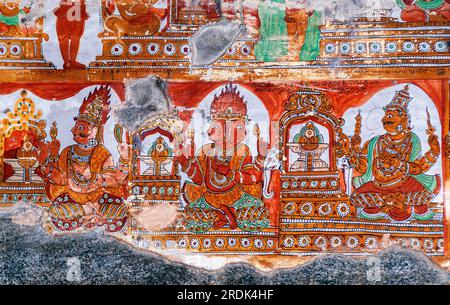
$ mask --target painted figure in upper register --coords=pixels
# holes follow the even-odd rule
[[[395,220],[400,221],[412,218],[423,220],[433,218],[433,213],[429,208],[430,201],[440,190],[440,179],[438,175],[428,175],[424,174],[436,163],[440,154],[440,144],[428,117],[428,142],[430,149],[421,157],[421,143],[419,138],[412,130],[408,105],[412,99],[409,94],[407,85],[402,90],[397,92],[391,102],[384,107],[385,114],[381,121],[387,133],[375,137],[366,142],[362,150],[358,148],[360,144],[359,136],[352,138],[354,150],[350,162],[355,165],[356,172],[362,174],[352,180],[355,190],[351,200],[358,206],[364,207],[359,216],[371,219],[384,218],[385,214]]]
[[[109,15],[105,20],[105,29],[113,34],[117,37],[125,36],[129,35],[133,36],[146,35],[153,35],[160,29],[161,21],[167,14],[167,9],[157,8],[152,6],[158,1],[152,0],[148,1],[144,0],[116,0],[114,1],[109,1],[108,10]],[[112,14],[117,6],[120,16]]]
[[[59,42],[60,50],[64,62],[63,67],[65,69],[85,69],[85,66],[77,61],[77,57],[81,38],[84,32],[85,22],[89,17],[87,13],[85,0],[61,0],[59,7],[54,10],[57,19],[56,24],[56,29]]]
[[[313,12],[307,12],[307,9],[304,7],[306,4],[304,0],[287,0],[286,3],[286,14],[285,18],[287,31],[289,38],[289,42],[288,55],[287,59],[299,60],[300,51],[305,41],[306,32],[308,25],[308,16]]]
[[[228,224],[232,230],[238,226],[235,210],[244,207],[264,207],[262,200],[262,184],[263,164],[267,151],[267,143],[258,139],[258,156],[254,159],[248,146],[243,143],[246,137],[247,105],[243,97],[239,95],[238,88],[228,84],[219,96],[215,96],[210,109],[211,122],[207,132],[209,138],[212,142],[201,147],[198,151],[196,156],[185,155],[180,151],[176,153],[176,160],[182,166],[182,170],[188,175],[192,182],[186,182],[184,186],[184,198],[189,204],[191,208],[206,206],[212,207],[218,211],[213,228],[218,229]]]
[[[20,29],[20,16],[29,13],[30,9],[31,8],[27,7],[21,8],[21,1],[17,0],[8,0],[6,1],[0,1],[0,34],[5,35],[11,35],[15,36],[20,35],[21,30]]]
[[[114,165],[113,159],[109,151],[103,144],[103,125],[108,121],[110,89],[104,85],[90,93],[88,97],[84,99],[78,115],[75,119],[75,125],[71,130],[75,144],[65,148],[59,154],[59,142],[56,138],[55,130],[51,130],[53,140],[48,143],[41,143],[39,160],[41,172],[46,181],[48,197],[54,201],[49,211],[53,223],[60,231],[72,231],[82,227],[88,229],[93,227],[106,225],[106,231],[119,231],[125,225],[127,214],[123,199],[125,195],[124,184],[128,175],[128,146],[122,142],[118,146],[120,157],[118,164]]]

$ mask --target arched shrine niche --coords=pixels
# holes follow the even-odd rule
[[[282,165],[281,182],[281,220],[292,217],[313,218],[342,218],[349,217],[355,213],[354,209],[345,190],[342,175],[337,165],[337,158],[341,156],[340,146],[338,139],[342,136],[342,127],[345,120],[337,118],[333,115],[330,100],[328,96],[318,91],[308,90],[302,90],[291,95],[285,105],[285,111],[280,120],[280,161]]]
[[[160,202],[179,203],[180,189],[180,177],[177,172],[177,165],[174,161],[173,142],[180,135],[183,130],[183,123],[176,114],[165,114],[154,117],[149,120],[140,128],[132,134],[133,151],[132,158],[132,201],[134,205],[145,205],[155,202]]]

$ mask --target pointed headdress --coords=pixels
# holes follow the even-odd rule
[[[210,115],[211,119],[220,119],[235,120],[240,119],[247,120],[247,104],[243,96],[241,96],[239,90],[238,92],[237,86],[233,86],[232,84],[228,84],[221,92],[219,96],[215,95],[210,109]]]

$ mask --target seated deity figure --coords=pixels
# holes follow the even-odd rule
[[[105,29],[113,34],[117,37],[126,36],[131,36],[154,35],[160,28],[161,20],[165,18],[167,11],[166,9],[152,7],[158,1],[150,0],[152,1],[141,0],[115,0],[116,4],[110,5],[108,10],[113,11],[115,6],[116,6],[119,12],[120,16],[111,14],[105,20]]]
[[[0,1],[0,34],[7,34],[18,35],[20,32],[20,16],[28,14],[31,9],[27,7],[21,8],[21,1],[13,0],[9,0],[5,1]]]
[[[181,165],[182,171],[186,173],[191,181],[184,184],[184,198],[191,209],[206,206],[218,212],[213,225],[214,230],[228,225],[232,230],[238,226],[236,210],[243,208],[264,208],[262,197],[263,164],[267,151],[267,143],[258,138],[258,155],[254,158],[249,148],[244,142],[246,137],[247,107],[244,97],[239,95],[237,88],[231,85],[227,85],[220,95],[214,97],[210,110],[210,116],[211,122],[207,131],[208,136],[212,143],[206,144],[199,149],[195,156],[190,156],[188,152],[195,152],[195,149],[187,149],[183,147],[175,147],[175,160]]]
[[[402,9],[400,16],[402,20],[408,22],[449,21],[450,19],[450,0],[408,0],[397,0],[397,2]]]
[[[299,156],[297,160],[290,166],[290,171],[313,171],[328,170],[328,163],[321,159],[321,156],[328,147],[328,144],[324,143],[323,137],[320,133],[319,129],[315,126],[313,122],[309,122],[303,126],[299,133],[294,136],[293,143],[287,143],[291,150]]]
[[[409,94],[407,85],[401,90],[396,93],[393,99],[384,109],[385,113],[382,119],[382,124],[387,133],[374,137],[365,143],[362,149],[356,149],[350,158],[350,162],[361,175],[353,179],[354,192],[351,200],[362,209],[359,216],[369,219],[385,218],[387,216],[396,221],[403,221],[408,219],[427,220],[433,217],[434,213],[429,208],[430,201],[440,190],[440,179],[438,175],[429,175],[425,174],[436,162],[440,154],[440,144],[428,117],[428,143],[430,148],[422,157],[420,139],[412,130],[408,105],[412,99]]]
[[[59,153],[60,143],[53,134],[51,142],[41,142],[38,157],[40,172],[46,183],[47,196],[53,201],[48,211],[52,222],[57,229],[64,232],[74,231],[79,228],[90,229],[100,226],[105,226],[106,231],[115,232],[123,228],[127,220],[128,214],[123,198],[125,194],[124,184],[128,175],[128,148],[126,143],[119,143],[118,148],[120,156],[119,161],[115,166],[111,153],[103,144],[103,127],[108,119],[110,90],[107,86],[103,86],[90,93],[88,97],[83,100],[78,116],[74,118],[76,123],[71,130],[75,144],[67,146]]]

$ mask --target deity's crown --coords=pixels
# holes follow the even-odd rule
[[[384,110],[393,109],[399,109],[406,113],[408,112],[408,106],[410,102],[412,99],[409,94],[409,86],[405,85],[403,89],[399,91],[396,91],[396,92],[392,100],[385,108],[384,106]]]
[[[107,86],[101,86],[100,88],[96,88],[93,92],[90,92],[88,96],[84,99],[80,108],[78,116],[74,119],[79,120],[83,120],[88,122],[98,127],[105,124],[109,117],[110,105],[110,88]]]
[[[247,104],[243,96],[240,96],[240,92],[238,91],[237,86],[234,86],[231,84],[225,86],[222,90],[219,96],[215,95],[213,101],[211,105],[210,112],[211,119],[228,119],[232,120],[239,119],[247,120]]]

